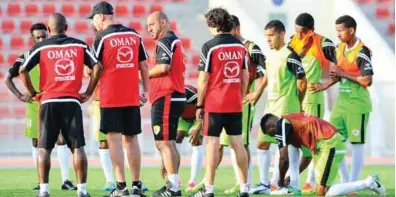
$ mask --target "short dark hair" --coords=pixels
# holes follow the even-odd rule
[[[275,28],[275,31],[278,33],[285,32],[285,27],[283,23],[279,20],[274,20],[270,21],[265,27],[265,31],[266,30],[270,29]]]
[[[263,133],[265,134],[267,133],[266,131],[266,127],[267,123],[271,117],[275,116],[274,115],[270,113],[266,113],[268,114],[265,114],[262,118],[260,122],[260,127]]]
[[[356,32],[357,24],[354,18],[348,15],[344,15],[340,17],[336,20],[335,24],[336,23],[337,25],[342,24],[344,24],[345,27],[350,28],[354,28]]]
[[[38,30],[42,30],[47,31],[47,28],[45,24],[41,23],[36,23],[32,25],[30,29],[30,34],[33,34],[33,31]]]
[[[232,23],[230,14],[224,9],[222,8],[213,8],[205,14],[206,21],[208,26],[210,27],[217,28],[217,31],[222,32],[230,32],[232,29]]]
[[[240,26],[240,23],[238,17],[234,15],[231,15],[232,24],[233,28],[236,28]]]
[[[308,13],[304,13],[300,14],[297,18],[296,17],[295,24],[307,29],[313,29],[314,27],[314,18]]]

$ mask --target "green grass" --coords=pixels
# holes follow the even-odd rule
[[[0,197],[23,197],[34,196],[38,193],[32,189],[37,183],[36,173],[35,169],[0,169]],[[395,170],[394,166],[365,166],[361,174],[361,179],[374,172],[378,174],[381,178],[381,182],[385,185],[389,196],[394,196],[395,174]],[[235,181],[232,169],[231,167],[220,167],[217,173],[216,181],[215,182],[216,196],[236,196],[236,194],[232,195],[224,195],[223,191],[233,186]],[[106,194],[106,192],[101,192],[100,190],[104,184],[104,177],[101,169],[97,168],[89,169],[87,189],[93,197],[100,197]],[[165,183],[161,180],[158,166],[150,168],[144,168],[142,171],[142,179],[145,185],[152,191],[160,188]],[[50,180],[50,191],[52,197],[67,197],[76,196],[75,191],[61,191],[60,189],[61,181],[59,169],[51,169]],[[183,196],[187,196],[187,193],[183,190],[189,177],[189,168],[182,168],[180,171],[182,182],[183,192]],[[258,169],[254,168],[254,183],[258,183]],[[363,191],[358,193],[365,196],[370,195],[369,191]],[[72,169],[70,176],[74,180],[75,180]],[[305,180],[305,173],[301,176],[301,180]],[[201,177],[203,176],[203,172],[201,172]],[[130,186],[130,181],[128,181],[128,185]],[[129,175],[127,180],[130,180]]]

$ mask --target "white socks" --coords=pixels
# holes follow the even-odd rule
[[[270,184],[275,186],[278,187],[278,183],[280,175],[279,172],[279,162],[280,156],[279,149],[276,145],[275,147],[275,153],[276,151],[275,158],[273,168],[273,172]]]
[[[191,164],[191,169],[190,178],[189,182],[192,182],[197,183],[198,176],[203,164],[203,146],[201,145],[199,146],[192,146]]]
[[[248,184],[241,184],[240,187],[240,193],[247,193],[249,191],[249,187]]]
[[[206,185],[205,183],[205,187],[206,193],[205,191],[206,194],[213,193],[214,193],[214,186],[212,185]]]
[[[58,159],[60,166],[61,173],[62,179],[62,183],[69,179],[69,158],[71,153],[67,145],[57,145],[57,153]]]
[[[356,192],[364,189],[368,189],[372,187],[372,181],[367,179],[366,180],[362,180],[353,182],[337,184],[330,187],[331,188],[327,191],[326,196],[338,196],[350,194],[352,192]]]
[[[86,183],[82,183],[84,184],[77,184],[77,193],[82,192],[85,196],[87,194]]]
[[[32,146],[32,156],[34,163],[34,164],[37,168],[37,161],[38,153],[38,149]]]
[[[115,183],[115,181],[113,173],[113,168],[111,159],[109,149],[99,149],[99,155],[102,168],[104,172],[104,173],[107,183],[110,182]]]
[[[359,175],[362,167],[363,167],[364,163],[364,144],[352,144],[352,162],[351,173],[350,182],[355,181],[359,179]]]
[[[241,183],[240,177],[239,170],[236,159],[236,155],[234,149],[230,148],[230,152],[231,156],[232,165],[234,172],[236,180],[236,183],[239,184]]]
[[[179,175],[177,174],[170,174],[169,173],[168,178],[169,181],[172,185],[170,189],[171,190],[175,192],[179,191],[180,190],[179,179]]]
[[[248,170],[247,183],[250,187],[252,184],[252,164],[253,166],[252,157],[249,162]]]
[[[271,151],[269,150],[263,150],[259,149],[257,150],[258,160],[258,164],[260,176],[260,183],[265,185],[269,184],[269,172],[271,161]]]
[[[349,182],[349,175],[348,168],[345,157],[342,161],[341,161],[339,170],[340,180],[341,183],[345,183]]]
[[[311,184],[309,185],[314,186],[316,185],[315,182],[314,164],[314,163],[312,160],[308,167],[308,171],[306,183]]]
[[[40,184],[40,194],[43,194],[45,192],[49,193],[49,184],[47,183],[45,184]]]
[[[292,145],[288,145],[288,151],[289,163],[290,181],[290,186],[294,188],[300,188],[299,181],[299,157],[300,159],[299,149],[295,147]]]

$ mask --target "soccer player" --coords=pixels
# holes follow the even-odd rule
[[[260,47],[253,42],[243,38],[240,31],[240,24],[239,19],[235,15],[231,15],[233,27],[231,34],[239,40],[240,40],[247,50],[248,51],[249,61],[248,69],[249,73],[248,88],[244,100],[242,114],[242,135],[243,141],[248,157],[249,164],[248,173],[248,178],[247,183],[251,186],[252,176],[251,177],[252,170],[252,165],[249,144],[250,133],[255,115],[255,105],[261,96],[266,85],[266,79],[264,79],[265,57],[260,48]],[[225,191],[225,193],[233,193],[239,190],[239,184],[240,182],[238,172],[238,166],[236,160],[235,151],[230,148],[232,163],[236,179],[236,185],[230,189]],[[223,131],[220,137],[220,158],[219,165],[223,154],[223,147],[225,146],[230,147],[230,141],[229,137],[224,130]]]
[[[295,146],[299,146],[303,145],[310,148],[313,154],[313,158],[315,170],[316,191],[318,196],[340,196],[348,194],[354,191],[359,191],[365,189],[370,189],[375,193],[382,196],[386,195],[384,187],[381,185],[378,175],[373,175],[369,176],[364,180],[333,185],[333,182],[337,175],[339,166],[341,162],[344,158],[347,152],[346,147],[345,138],[329,123],[315,116],[304,113],[294,113],[278,117],[272,114],[266,114],[262,119],[260,125],[262,132],[268,135],[276,137],[279,148],[280,156],[279,166],[280,174],[279,186],[284,187],[284,176],[286,173],[289,159],[287,146],[291,144]],[[284,188],[285,194],[289,193],[286,187]]]
[[[37,197],[49,197],[49,174],[51,163],[50,158],[50,154],[58,138],[59,133],[61,132],[67,145],[72,151],[77,180],[77,193],[78,197],[89,197],[86,187],[87,171],[87,160],[84,149],[85,143],[81,105],[81,103],[86,102],[92,94],[101,74],[101,66],[95,57],[91,53],[87,44],[80,40],[66,36],[67,25],[65,17],[58,13],[51,15],[48,21],[48,31],[52,37],[37,44],[32,48],[29,56],[24,62],[20,69],[21,78],[31,97],[35,97],[41,103],[39,115],[40,117],[40,129],[38,146],[39,148],[38,165],[40,181],[40,191]],[[79,95],[82,84],[84,65],[93,69],[90,81],[85,92]],[[29,73],[33,69],[39,65],[40,93],[36,92],[32,84]]]
[[[26,60],[29,55],[29,52],[25,52],[19,56],[12,66],[9,70],[5,77],[5,83],[10,91],[21,101],[26,103],[26,117],[25,132],[25,136],[32,139],[32,153],[34,164],[37,165],[37,161],[38,151],[37,147],[38,143],[38,135],[39,123],[38,119],[39,109],[39,104],[37,101],[33,101],[31,97],[27,94],[22,94],[16,87],[12,79],[19,76],[19,70],[22,63]],[[69,179],[69,159],[70,151],[67,147],[65,142],[60,134],[57,143],[57,148],[58,158],[60,165],[62,181],[63,183],[61,187],[62,190],[73,190],[77,189],[72,183]],[[35,44],[39,43],[47,38],[47,28],[44,24],[40,23],[36,23],[31,26],[30,31],[30,35],[33,42]],[[31,79],[34,87],[36,91],[39,91],[39,68],[37,65],[30,73]],[[37,185],[33,190],[39,190],[41,186]]]
[[[150,84],[149,100],[152,106],[151,115],[152,128],[156,146],[162,157],[162,161],[165,167],[167,174],[167,182],[165,186],[152,194],[153,197],[162,196],[181,196],[181,193],[178,173],[180,162],[180,156],[175,143],[177,133],[178,121],[184,109],[186,100],[185,95],[185,88],[184,79],[185,65],[184,61],[185,57],[183,48],[181,42],[174,32],[170,30],[170,23],[168,17],[162,12],[152,12],[147,19],[147,25],[148,31],[153,39],[157,41],[155,56],[155,65],[149,70]]]
[[[107,142],[109,146],[110,154],[116,177],[116,188],[109,195],[110,197],[131,195],[136,196],[145,196],[141,190],[142,184],[140,180],[141,160],[141,156],[140,147],[138,141],[138,135],[142,132],[141,127],[140,100],[141,98],[145,99],[148,88],[148,70],[146,62],[147,56],[141,37],[136,31],[120,24],[113,24],[113,9],[112,5],[106,2],[100,2],[95,5],[92,11],[87,18],[92,20],[92,24],[98,32],[96,35],[93,46],[95,55],[103,65],[104,70],[103,75],[100,81],[100,100],[101,116],[100,131],[107,135]],[[129,193],[125,178],[124,157],[123,144],[125,148],[133,185]],[[139,73],[142,78],[144,90],[139,94]]]
[[[330,62],[336,63],[335,46],[331,40],[313,31],[315,22],[313,17],[307,13],[302,13],[295,19],[295,33],[291,38],[289,45],[301,58],[306,75],[308,85],[329,80],[328,71]],[[317,93],[307,90],[302,104],[302,108],[304,112],[318,117],[323,118],[325,110],[324,96],[324,92]],[[314,189],[314,177],[313,162],[309,166],[307,181],[302,189],[306,191]],[[290,186],[299,188],[298,178],[292,178],[298,176],[298,174],[290,175],[292,177]],[[303,157],[302,165],[308,163]],[[294,170],[290,172],[298,173],[298,171]],[[296,165],[294,168],[298,168]]]
[[[341,42],[337,47],[337,66],[331,67],[330,76],[333,78],[326,84],[315,84],[311,87],[313,91],[321,91],[326,89],[336,83],[340,81],[338,96],[334,108],[331,113],[330,123],[337,128],[342,135],[352,144],[352,164],[350,181],[356,181],[364,164],[364,144],[366,140],[366,136],[369,114],[372,110],[370,94],[367,88],[372,85],[373,77],[373,72],[371,60],[371,52],[356,35],[356,29],[357,25],[355,20],[351,16],[346,15],[339,17],[336,21],[336,27],[337,35]],[[344,161],[341,165],[347,165]],[[346,166],[340,168],[346,168]]]
[[[268,23],[265,28],[267,40],[271,50],[270,54],[268,54],[266,62],[266,70],[268,82],[268,98],[265,111],[267,113],[271,113],[279,117],[285,114],[300,112],[302,103],[304,98],[307,84],[305,73],[301,60],[297,53],[291,48],[286,45],[284,40],[285,34],[285,28],[282,22],[278,20],[273,20]],[[258,161],[260,176],[260,184],[250,190],[250,193],[255,194],[269,194],[271,190],[269,183],[269,172],[271,160],[271,152],[269,150],[271,143],[277,143],[275,137],[259,132],[258,135]],[[296,196],[301,192],[297,187],[294,192]],[[294,156],[298,159],[299,155],[294,152]],[[278,171],[277,166],[275,162],[275,171]]]
[[[214,185],[215,173],[219,160],[219,138],[221,133],[224,128],[230,139],[230,144],[235,153],[239,170],[240,182],[240,191],[238,196],[245,197],[249,196],[248,191],[249,187],[247,183],[248,159],[246,151],[242,141],[242,101],[247,90],[249,76],[248,71],[248,54],[246,48],[238,39],[231,35],[232,25],[232,20],[230,15],[224,8],[214,8],[205,14],[206,21],[210,31],[214,38],[205,43],[202,47],[199,67],[198,86],[198,96],[196,116],[199,122],[199,126],[203,125],[203,133],[206,138],[206,160],[207,158],[205,186],[189,197],[214,197]]]

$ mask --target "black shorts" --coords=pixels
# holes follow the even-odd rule
[[[242,114],[241,112],[233,113],[222,113],[206,112],[204,115],[204,128],[203,132],[204,136],[208,136],[219,137],[224,127],[226,134],[233,136],[231,135],[241,135],[242,133]]]
[[[112,132],[120,133],[124,135],[131,136],[140,134],[142,132],[141,127],[141,120],[140,107],[136,106],[129,106],[127,107],[119,107],[105,108],[101,108],[101,114],[100,131],[105,134]]]
[[[184,109],[186,100],[185,95],[177,92],[172,93],[174,94],[168,96],[162,97],[155,101],[153,105],[151,110],[152,128],[154,135],[155,141],[167,141],[176,140],[178,124],[178,121]]]
[[[55,102],[45,102],[40,106],[40,110],[39,114],[40,118],[40,128],[38,146],[40,148],[53,149],[57,140],[60,132],[61,132],[68,147],[71,148],[77,148],[85,146],[85,142],[83,124],[83,119],[81,107],[79,101],[72,99],[69,101],[59,99]]]

